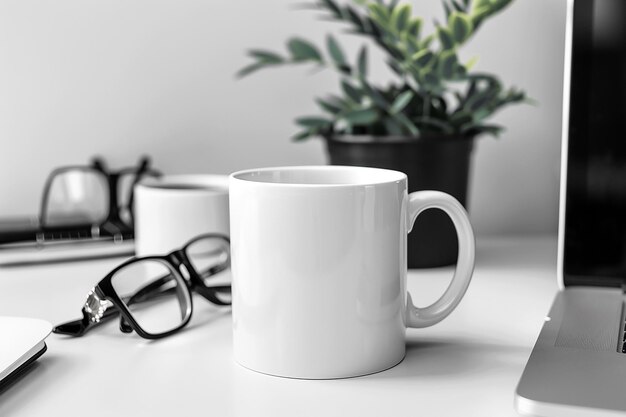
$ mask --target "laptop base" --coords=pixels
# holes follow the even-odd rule
[[[551,417],[622,416],[626,413],[626,396],[621,395],[626,373],[626,354],[621,352],[620,334],[624,296],[620,289],[569,287],[558,293],[523,373],[515,394],[515,407],[520,414]]]

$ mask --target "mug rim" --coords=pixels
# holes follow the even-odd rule
[[[303,165],[301,166],[286,166],[255,168],[237,171],[229,175],[229,180],[261,186],[323,188],[356,187],[379,185],[397,183],[408,180],[404,172],[389,169],[359,166],[337,165]],[[250,176],[257,173],[273,172],[313,171],[362,172],[367,172],[377,174],[381,177],[379,180],[331,183],[318,182],[314,183],[296,182],[285,182],[271,181],[260,179],[251,179]]]

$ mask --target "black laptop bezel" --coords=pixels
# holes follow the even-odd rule
[[[573,273],[568,262],[573,251],[567,247],[572,244],[572,216],[567,214],[572,211],[573,205],[578,203],[572,198],[581,179],[576,176],[585,175],[587,168],[586,164],[581,171],[581,160],[575,156],[586,152],[591,128],[589,126],[592,115],[589,109],[591,86],[591,58],[587,52],[592,49],[593,35],[593,13],[595,0],[569,0],[568,5],[569,11],[567,24],[564,81],[563,124],[561,166],[561,188],[559,237],[558,275],[561,288],[573,286],[623,287],[623,279],[615,276],[587,275]],[[578,169],[572,169],[575,163]]]

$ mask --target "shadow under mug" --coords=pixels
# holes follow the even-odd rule
[[[295,378],[322,379],[358,376],[385,370],[399,363],[405,356],[406,327],[426,327],[436,324],[452,312],[465,293],[473,273],[475,248],[473,232],[465,210],[457,200],[445,193],[434,191],[407,192],[407,176],[400,172],[366,167],[313,166],[256,169],[238,172],[230,175],[231,260],[233,279],[234,358],[244,367],[267,374]],[[456,271],[448,288],[436,302],[425,308],[415,308],[406,289],[407,263],[407,235],[418,215],[428,208],[439,208],[449,215],[457,230],[459,249]]]

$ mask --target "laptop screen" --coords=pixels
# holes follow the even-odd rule
[[[626,275],[626,0],[574,0],[572,33],[570,103],[565,205],[563,227],[563,276],[565,285],[621,286]]]

